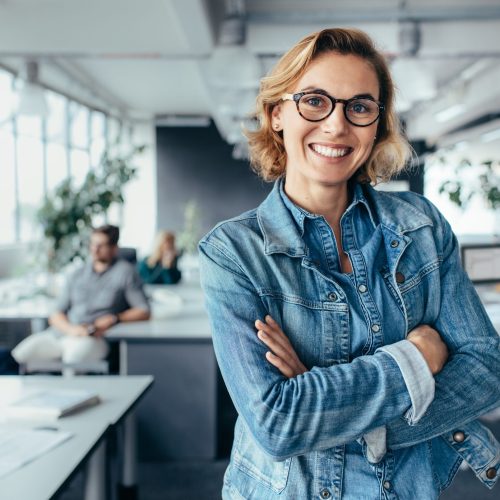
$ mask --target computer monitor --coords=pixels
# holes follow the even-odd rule
[[[474,237],[465,237],[459,238],[460,243],[462,264],[473,283],[489,283],[500,282],[500,237],[490,236],[476,236]]]

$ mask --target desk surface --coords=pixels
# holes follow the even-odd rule
[[[0,497],[4,500],[38,500],[51,498],[90,454],[103,437],[109,427],[120,422],[152,384],[154,378],[150,376],[108,377],[91,376],[65,377],[53,377],[38,376],[20,377],[0,376],[0,394],[19,384],[24,384],[29,387],[83,388],[96,391],[103,401],[99,404],[56,420],[56,427],[73,432],[74,436],[45,455],[0,479]]]

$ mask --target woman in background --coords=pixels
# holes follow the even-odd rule
[[[177,266],[177,261],[179,254],[175,245],[175,236],[173,232],[162,230],[157,233],[151,255],[139,262],[138,271],[145,284],[174,284],[179,282],[181,278],[181,273]]]

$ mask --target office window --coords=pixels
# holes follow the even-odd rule
[[[49,91],[47,94],[47,101],[50,112],[46,120],[46,141],[52,143],[67,144],[67,111],[68,101],[65,97]]]
[[[94,110],[91,114],[90,137],[90,164],[92,169],[99,165],[101,158],[106,146],[106,116],[102,113]]]
[[[17,139],[17,160],[18,192],[19,226],[20,230],[19,237],[20,241],[31,241],[40,235],[40,229],[36,221],[36,212],[43,200],[44,192],[44,175],[43,144],[40,138],[19,135]]]
[[[467,153],[462,155],[453,152],[439,152],[427,159],[425,166],[425,178],[424,193],[428,199],[432,201],[443,214],[450,223],[454,232],[460,235],[475,234],[492,234],[495,230],[495,212],[489,207],[481,196],[474,196],[470,201],[465,210],[463,210],[450,201],[446,193],[439,193],[440,186],[446,181],[456,179],[468,186],[477,185],[478,167],[474,165],[463,169],[456,169],[462,157],[468,157]]]
[[[0,244],[6,244],[13,243],[16,239],[16,193],[15,170],[15,146],[14,137],[10,126],[10,130],[6,127],[0,127],[0,171],[1,175],[0,190]]]
[[[54,142],[48,142],[46,148],[46,188],[49,193],[53,191],[68,175],[68,158],[67,149],[65,145]]]
[[[44,119],[38,117],[14,116],[17,97],[13,87],[14,76],[0,68],[0,173],[2,177],[0,185],[0,245],[13,243],[19,241],[30,241],[39,237],[41,230],[36,221],[36,213],[47,193],[51,193],[63,180],[71,176],[77,186],[81,184],[90,168],[97,166],[110,138],[116,142],[120,134],[121,124],[118,120],[114,119],[109,133],[108,116],[104,113],[87,107],[53,91],[45,91],[50,114]]]
[[[84,151],[77,149],[72,149],[70,153],[71,171],[71,175],[75,186],[81,186],[89,170],[89,155],[88,151]]]

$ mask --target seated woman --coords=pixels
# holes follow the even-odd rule
[[[175,237],[174,233],[163,230],[158,232],[151,255],[139,262],[138,269],[140,275],[145,284],[174,284],[179,282],[181,278],[181,273],[177,267],[177,261],[179,254],[175,246]]]

